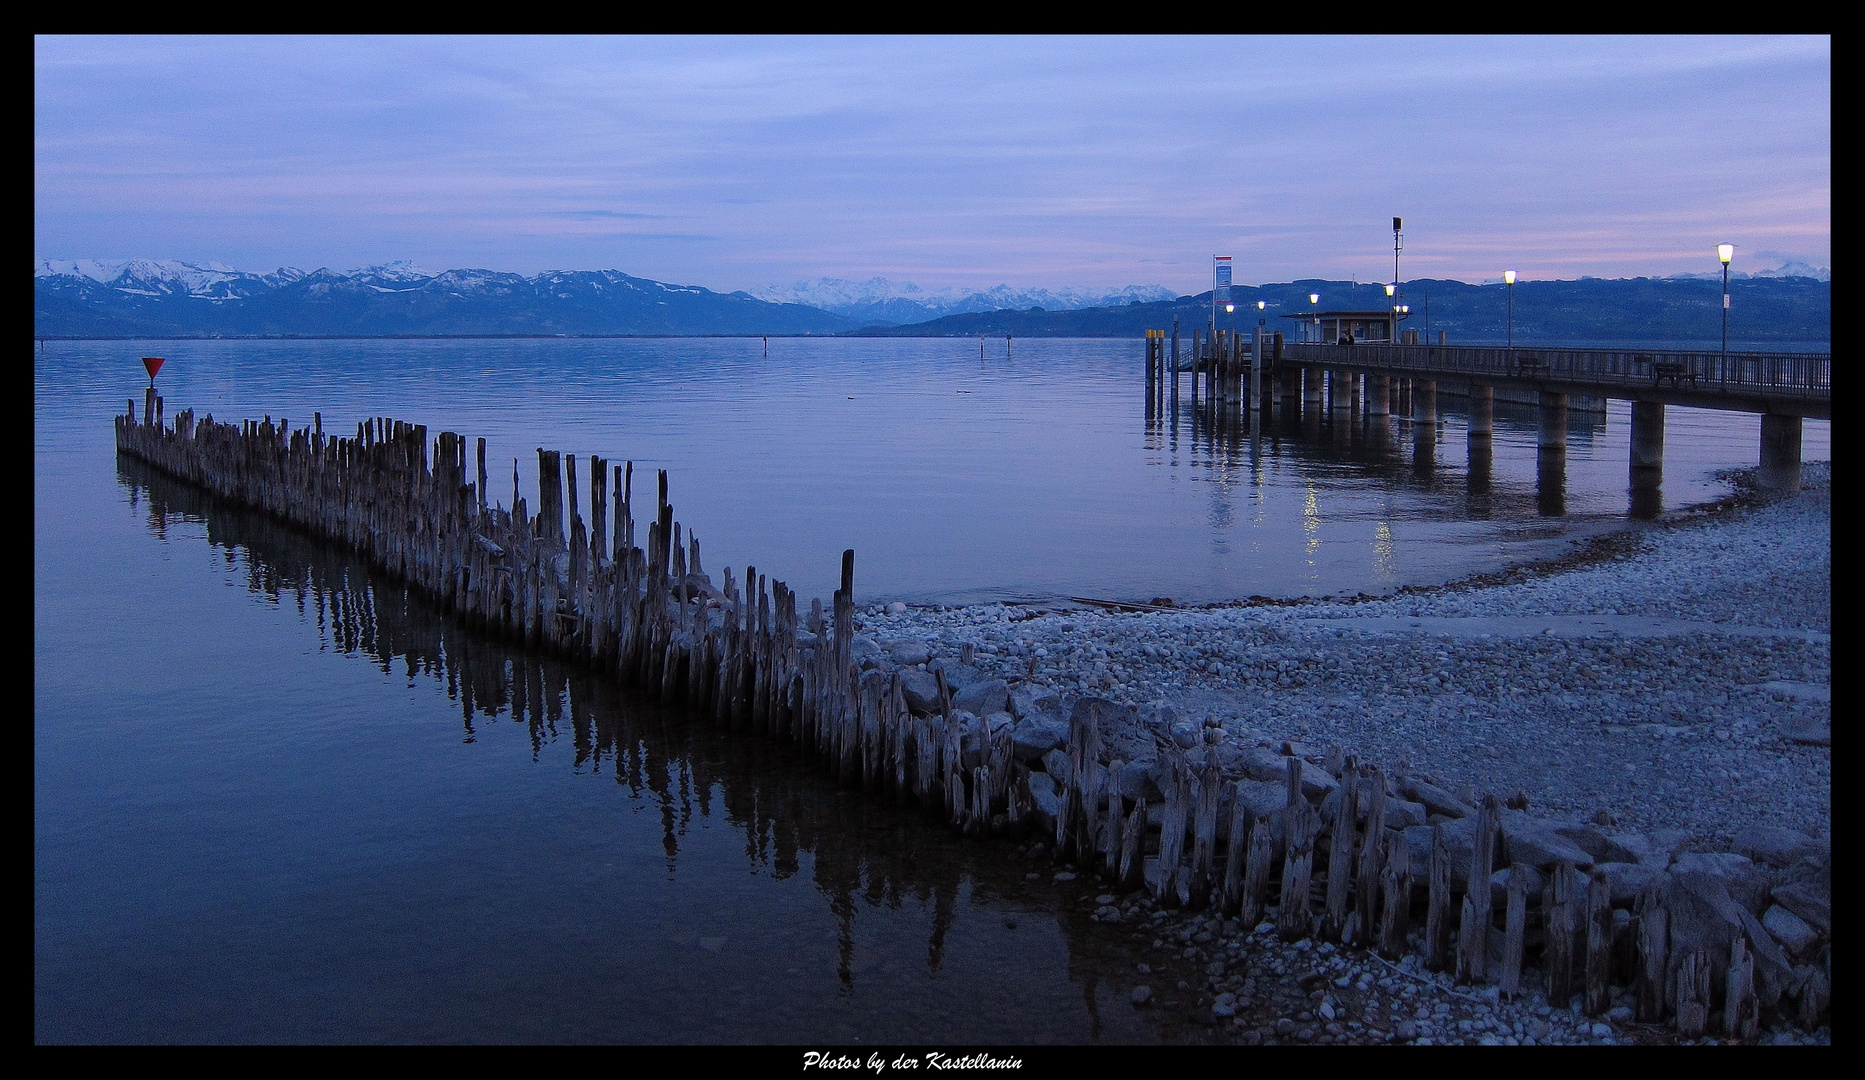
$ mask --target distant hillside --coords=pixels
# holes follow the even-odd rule
[[[1518,343],[1645,341],[1715,341],[1721,334],[1720,281],[1676,279],[1581,279],[1572,281],[1523,281],[1514,286],[1514,337]],[[1146,329],[1169,329],[1176,315],[1185,334],[1207,327],[1211,314],[1211,293],[1171,300],[1065,311],[1036,308],[952,315],[918,324],[864,328],[853,333],[869,336],[1122,337],[1141,335]],[[1730,338],[1744,342],[1830,341],[1830,282],[1803,277],[1755,278],[1731,282]],[[1420,279],[1404,283],[1402,301],[1411,308],[1406,327],[1445,333],[1451,344],[1499,343],[1507,337],[1508,288],[1500,284],[1473,285],[1456,281]],[[1220,327],[1251,329],[1258,319],[1257,301],[1265,302],[1266,329],[1297,337],[1296,322],[1281,315],[1308,310],[1384,310],[1390,303],[1382,285],[1313,280],[1232,289],[1237,312],[1219,315]],[[1309,293],[1321,293],[1319,305],[1310,305]]]
[[[753,291],[753,295],[772,302],[802,304],[848,317],[862,325],[886,326],[927,321],[953,314],[1018,309],[1040,306],[1052,311],[1124,305],[1133,300],[1152,301],[1172,299],[1174,292],[1158,285],[1135,285],[1116,289],[1064,287],[1054,290],[1039,288],[1015,288],[1002,284],[983,290],[956,288],[929,290],[909,282],[897,282],[881,277],[858,281],[824,277],[787,286],[770,285]]]
[[[42,262],[35,270],[35,337],[360,336],[488,334],[591,335],[683,335],[834,334],[860,325],[853,320],[799,304],[774,304],[743,293],[720,294],[700,287],[672,285],[610,271],[551,272],[532,277],[482,270],[452,270],[434,275],[399,264],[341,273],[324,269],[308,272],[287,268],[261,276],[218,266],[141,260],[125,262]]]

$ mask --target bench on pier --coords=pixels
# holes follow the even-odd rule
[[[1695,371],[1690,369],[1688,363],[1681,361],[1658,361],[1648,355],[1640,358],[1651,362],[1654,390],[1667,378],[1671,380],[1673,388],[1678,388],[1685,379],[1694,387],[1696,383],[1697,376]]]
[[[1520,354],[1516,359],[1515,364],[1517,374],[1529,376],[1546,374],[1549,370],[1550,365],[1546,359],[1532,353]]]

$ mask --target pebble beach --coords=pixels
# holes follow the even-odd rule
[[[1339,751],[1418,777],[1469,802],[1491,793],[1550,821],[1589,823],[1610,832],[1671,836],[1677,852],[1726,853],[1757,825],[1831,848],[1831,465],[1807,463],[1800,493],[1764,498],[1736,475],[1737,496],[1583,542],[1555,561],[1385,597],[1255,602],[1217,608],[1121,610],[1089,605],[868,608],[856,623],[883,664],[944,667],[953,685],[1003,678],[1019,714],[1034,700],[1065,716],[1071,699],[1095,697],[1130,706],[1130,729],[1110,737],[1131,762],[1147,743],[1193,745],[1207,728],[1222,728],[1222,740],[1323,760]],[[1281,942],[1263,926],[1155,908],[1145,890],[1084,898],[1104,921],[1135,923],[1134,946],[1157,958],[1135,969],[1134,1007],[1175,1009],[1225,1042],[1511,1043],[1676,1041],[1666,1027],[1632,1025],[1629,998],[1602,1017],[1586,1017],[1537,991],[1507,1001],[1492,987],[1453,987],[1448,975],[1315,941]],[[1774,1018],[1762,1042],[1830,1042],[1828,1026],[1804,1031]]]

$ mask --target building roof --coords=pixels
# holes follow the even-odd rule
[[[1388,318],[1395,313],[1389,309],[1369,311],[1326,311],[1286,313],[1280,317],[1305,319],[1324,318],[1377,319]]]

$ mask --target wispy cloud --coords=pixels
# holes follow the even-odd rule
[[[1477,280],[1507,264],[1604,275],[1688,271],[1717,240],[1830,258],[1831,39],[1823,37],[1694,38],[228,38],[35,38],[35,255],[196,257],[244,265],[384,262],[493,265],[527,273],[578,263],[734,290],[762,281],[885,274],[934,286],[1159,281],[1189,291],[1202,287],[1212,252],[1237,255],[1239,280],[1279,280],[1390,268],[1390,216],[1407,218],[1406,271]]]

